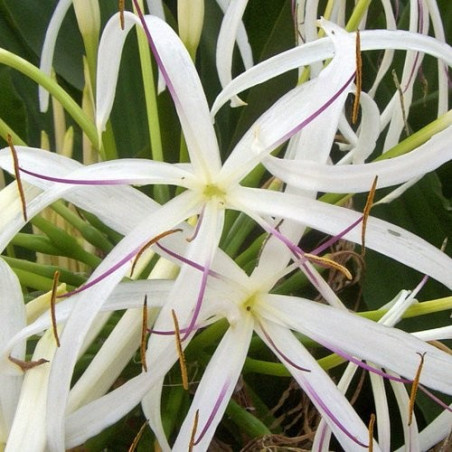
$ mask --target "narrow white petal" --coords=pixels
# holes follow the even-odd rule
[[[334,57],[334,48],[330,38],[324,38],[281,53],[258,64],[234,79],[226,86],[217,98],[212,108],[212,116],[232,97],[249,88],[291,70],[308,65],[314,62],[328,59]],[[426,53],[444,61],[448,66],[452,66],[452,48],[446,44],[430,37],[406,31],[376,30],[362,30],[360,34],[362,51],[391,49],[398,50],[414,50]],[[351,37],[355,39],[356,35],[352,32]]]
[[[123,265],[120,267],[116,267],[111,274],[88,289],[76,295],[78,301],[67,321],[61,337],[61,345],[55,356],[49,382],[54,391],[49,394],[47,408],[50,420],[47,426],[49,448],[53,451],[60,451],[64,446],[64,417],[72,372],[85,337],[98,313],[109,295],[122,278],[128,265]],[[137,226],[134,231],[124,238],[103,261],[91,276],[90,281],[94,281],[106,271],[111,271],[118,262],[130,255],[133,250],[138,251],[147,241],[172,228],[196,212],[196,205],[190,192],[185,192],[167,203],[157,214],[151,215]]]
[[[177,35],[164,21],[152,16],[146,16],[145,20],[151,36],[154,55],[163,74],[168,88],[172,96],[180,120],[191,161],[196,171],[205,178],[206,182],[210,180],[211,176],[220,169],[221,162],[218,145],[215,133],[210,117],[209,109],[201,82],[189,54]]]
[[[222,417],[237,382],[246,357],[253,330],[254,321],[251,315],[246,315],[237,323],[229,328],[212,357],[204,373],[192,403],[172,450],[188,450],[194,423],[195,412],[199,411],[199,419],[195,440],[200,439],[193,447],[193,451],[203,451],[207,449],[215,432],[216,428]]]
[[[357,440],[364,445],[368,444],[368,432],[367,428],[346,399],[323,369],[322,369],[307,350],[301,344],[288,329],[275,324],[272,320],[263,322],[265,329],[265,335],[259,328],[257,331],[263,340],[281,360],[309,397],[321,414],[345,450],[360,450]],[[285,359],[281,359],[281,354],[300,367],[307,368],[309,372],[299,370]],[[356,440],[351,439],[344,431],[348,432]],[[379,450],[378,445],[374,443],[374,450]],[[304,311],[299,310],[297,315],[300,319],[299,313]],[[273,343],[269,342],[268,337],[270,337]],[[259,306],[261,309],[262,302]]]
[[[320,144],[320,160],[324,161],[329,152],[332,141],[347,93],[347,87],[351,82],[355,72],[355,42],[350,34],[329,22],[323,21],[322,26],[332,38],[335,46],[335,57],[325,69],[314,79],[295,88],[281,98],[257,120],[236,146],[222,168],[223,178],[239,181],[251,169],[275,148],[309,125],[316,123],[310,134],[308,130],[306,139],[314,149],[319,136],[324,137],[326,144]],[[323,127],[323,136],[317,131]]]
[[[51,364],[45,363],[34,368],[28,370],[25,375],[22,389],[17,406],[16,414],[6,448],[6,452],[25,451],[33,450],[37,452],[45,450],[46,440],[45,434],[46,418],[45,414],[46,400],[48,389],[48,380]],[[54,355],[56,348],[56,344],[53,330],[48,330],[37,344],[33,355],[32,360],[45,359],[51,361]]]
[[[270,191],[240,187],[234,195],[230,194],[230,201],[234,208],[292,220],[332,235],[338,235],[361,217],[360,213],[304,197]],[[452,289],[452,275],[450,271],[452,260],[447,255],[417,236],[397,226],[373,217],[369,217],[366,232],[366,243],[367,247],[409,266],[424,274],[429,275]],[[355,228],[344,235],[345,239],[361,244],[361,228]]]
[[[452,137],[452,127],[448,127],[443,131],[433,136],[430,140],[410,153],[394,158],[371,163],[348,165],[328,165],[306,160],[289,160],[268,156],[263,162],[267,169],[275,176],[285,182],[302,189],[336,193],[353,193],[369,191],[374,179],[378,176],[377,188],[382,188],[402,183],[416,177],[421,176],[436,169],[446,162],[452,159],[452,149],[449,144]]]
[[[424,365],[420,377],[421,384],[448,394],[452,394],[452,382],[449,377],[452,373],[452,356],[427,343],[420,340],[410,334],[394,328],[390,328],[363,318],[357,315],[299,298],[274,295],[270,295],[265,298],[266,305],[261,309],[267,309],[265,316],[274,319],[278,319],[290,328],[301,332],[309,337],[334,351],[343,351],[350,355],[373,362],[386,369],[391,370],[411,380],[415,377],[420,361],[419,353],[425,353]],[[303,316],[296,315],[303,311]]]
[[[124,14],[124,29],[118,26],[119,20],[119,13],[113,16],[107,23],[103,31],[99,45],[98,52],[98,67],[96,85],[97,89],[96,96],[96,124],[99,134],[103,132],[109,117],[113,104],[117,83],[123,47],[128,34],[134,25],[140,24],[139,19],[133,14],[126,11]]]
[[[168,294],[173,282],[169,280],[160,280],[146,281],[144,280],[125,283],[120,283],[109,297],[102,307],[103,312],[113,311],[126,309],[142,308],[144,295],[148,295],[148,307],[161,307]],[[34,335],[40,334],[51,327],[51,321],[49,313],[45,312],[30,324],[20,329],[13,335],[9,339],[0,350],[2,363],[0,369],[3,374],[11,367],[15,372],[17,366],[11,364],[7,358],[12,351],[18,344],[22,344],[28,338]],[[75,296],[59,302],[56,306],[55,313],[57,323],[61,323],[65,322],[72,311],[76,300]]]
[[[159,445],[163,452],[170,452],[171,448],[166,437],[161,416],[161,400],[164,378],[161,378],[144,398],[141,403],[142,408],[150,427],[155,435]]]
[[[7,264],[0,258],[0,350],[4,348],[7,342],[26,324],[25,307],[19,282],[16,276]],[[19,371],[16,375],[6,375],[0,372],[0,444],[5,443],[12,424],[20,392],[23,377]],[[15,358],[24,359],[25,353],[25,344],[21,344],[12,351]],[[6,356],[2,360],[6,366],[13,368],[16,366],[9,362]]]
[[[72,0],[59,0],[46,31],[46,34],[41,55],[40,69],[46,74],[50,76],[52,67],[52,64],[56,41],[59,30],[60,29],[64,18],[69,8],[72,4]],[[44,112],[48,110],[49,94],[42,86],[39,86],[39,95],[40,111]]]
[[[229,4],[226,10],[217,39],[216,62],[219,79],[222,86],[224,86],[232,80],[232,60],[235,41],[244,11],[248,3],[248,0],[232,0]],[[236,106],[243,105],[243,103],[239,98],[234,98],[232,106]]]

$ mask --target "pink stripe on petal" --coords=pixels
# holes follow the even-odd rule
[[[29,175],[40,179],[58,183],[66,184],[83,185],[123,185],[132,184],[135,182],[132,180],[125,179],[111,180],[87,180],[73,179],[59,178],[51,176],[48,176],[41,174],[19,167],[19,170],[24,173]]]
[[[223,386],[218,397],[212,410],[208,418],[206,423],[203,428],[200,434],[193,444],[196,445],[200,442],[206,433],[212,422],[231,384],[230,380],[223,385]]]
[[[109,276],[115,272],[121,267],[130,261],[140,251],[142,247],[139,247],[133,251],[128,254],[114,265],[97,277],[88,282],[79,288],[65,294],[57,296],[58,298],[62,298],[62,297],[66,298],[73,295],[80,293],[86,290],[95,285]]]
[[[310,398],[319,406],[323,409],[326,414],[337,427],[348,437],[357,444],[362,447],[369,448],[368,444],[363,443],[350,432],[344,426],[336,417],[323,401],[322,399],[307,381],[305,381],[305,389],[309,394]]]
[[[326,102],[319,108],[295,127],[283,136],[269,147],[270,149],[274,149],[281,145],[301,130],[315,119],[329,107],[333,104],[336,99],[345,91],[352,82],[355,77],[355,73],[353,73],[340,89]]]
[[[311,251],[311,254],[317,255],[319,254],[337,242],[341,239],[349,232],[362,222],[364,217],[362,216],[353,222],[353,223],[338,234],[329,238],[328,240],[318,247]]]
[[[311,372],[311,370],[303,367],[299,366],[280,350],[264,328],[263,328],[262,324],[259,323],[259,327],[268,341],[272,346],[273,347],[275,352],[285,361],[290,365],[298,370],[305,372]]]

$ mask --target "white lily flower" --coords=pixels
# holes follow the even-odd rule
[[[231,261],[223,260],[220,264],[213,262],[212,275],[207,284],[206,299],[198,318],[198,328],[210,323],[213,303],[217,317],[221,311],[228,320],[230,327],[217,349],[204,373],[187,416],[173,446],[173,450],[184,450],[193,445],[193,450],[206,450],[211,440],[240,374],[247,352],[253,329],[284,364],[312,400],[346,451],[368,443],[368,430],[340,391],[290,331],[298,331],[355,362],[362,358],[402,375],[410,381],[415,377],[419,360],[418,353],[426,353],[425,365],[421,377],[422,384],[450,394],[452,389],[447,376],[452,371],[452,358],[448,354],[417,339],[412,335],[368,321],[346,311],[342,311],[300,298],[268,294],[268,290],[280,279],[282,273],[273,274],[271,278],[263,279],[256,273],[249,277]],[[153,404],[147,411],[150,423],[164,450],[170,449],[161,426],[158,413],[162,379],[156,380],[156,373],[161,375],[160,366],[165,358],[162,354],[164,341],[174,343],[174,337],[151,334],[148,351],[148,363],[155,371],[150,375],[142,374],[116,390],[73,413],[67,420],[68,446],[74,446],[99,430],[104,424],[107,412],[111,422],[129,410],[151,389]],[[194,444],[190,444],[195,416],[198,416],[198,428],[194,437]],[[381,375],[401,381],[399,377],[394,377],[375,368]],[[178,359],[174,350],[169,350],[174,360]],[[158,321],[153,329],[157,330],[162,322]],[[374,450],[380,450],[378,444],[374,443]],[[223,269],[218,274],[216,267]],[[169,308],[165,304],[163,312]]]
[[[342,71],[342,61],[355,53],[354,37],[326,21],[322,22],[335,47],[335,57],[326,70],[340,81],[333,88],[321,78],[291,91],[265,113],[245,135],[222,166],[220,156],[206,101],[198,78],[189,56],[175,34],[166,24],[155,18],[145,18],[154,51],[176,105],[191,159],[191,165],[177,165],[132,159],[83,167],[58,159],[67,168],[62,174],[48,164],[55,159],[30,149],[17,147],[24,180],[47,188],[42,194],[35,197],[29,205],[32,215],[59,197],[81,202],[99,212],[100,200],[108,202],[104,185],[162,183],[184,187],[185,191],[157,210],[145,211],[132,228],[125,228],[122,222],[130,221],[119,211],[118,228],[128,234],[96,270],[84,290],[73,296],[74,308],[67,320],[61,340],[61,347],[56,353],[50,376],[53,392],[49,394],[48,412],[52,414],[48,428],[49,448],[60,451],[64,446],[64,423],[72,371],[85,338],[108,297],[124,274],[132,259],[149,240],[157,238],[195,214],[199,215],[198,225],[184,255],[185,259],[200,263],[201,272],[188,263],[184,265],[164,309],[166,314],[175,309],[187,339],[195,333],[201,313],[213,308],[202,303],[210,270],[213,265],[223,224],[225,209],[241,210],[257,221],[265,230],[275,232],[274,222],[263,217],[274,216],[311,226],[331,234],[338,234],[360,218],[359,214],[300,196],[241,187],[239,182],[273,150],[310,122],[322,120],[322,112],[338,101],[353,80],[354,68]],[[395,226],[371,218],[367,232],[368,246],[426,273],[451,287],[450,259],[420,239]],[[106,28],[102,41],[100,58],[110,55],[104,73],[110,80],[98,80],[99,92],[104,85],[105,90],[98,100],[98,128],[102,129],[114,92],[120,51],[105,51],[124,40],[126,34],[137,21],[135,16],[126,13],[126,30],[122,32],[115,26],[116,31]],[[142,397],[144,388],[148,389],[161,380],[177,358],[172,349],[173,343],[159,348],[158,372],[151,376],[143,375],[125,385],[122,391],[136,391],[135,396],[126,400],[128,406]],[[75,445],[81,437],[77,426],[90,408],[83,407],[67,419],[69,443]],[[273,324],[277,320],[282,326],[292,325],[286,317],[276,319],[272,313],[260,313],[267,318],[266,331],[274,331],[276,337],[285,337],[279,326]],[[250,337],[251,331],[238,328],[229,332],[227,341]],[[166,332],[173,328],[171,318],[167,315],[159,317],[156,327]],[[0,152],[0,165],[12,172],[9,150]],[[407,370],[391,362],[395,370],[412,377],[412,366]],[[347,236],[358,243],[361,239],[357,231],[350,231]],[[288,353],[300,352],[297,344],[288,341],[291,347]],[[104,425],[117,415],[119,408],[102,421]],[[115,395],[106,395],[106,403],[116,402]],[[21,218],[14,218],[12,229],[22,224]],[[286,299],[287,314],[296,308]],[[5,243],[10,238],[11,228],[8,234],[0,233]],[[373,355],[367,358],[379,363],[382,359]],[[93,421],[86,433],[92,432],[97,424]],[[236,374],[240,366],[237,362],[230,375]],[[354,354],[348,342],[342,347]],[[253,326],[251,321],[246,320],[247,328]],[[83,201],[76,200],[78,195],[83,195]],[[425,168],[419,167],[419,174],[423,174]],[[398,159],[393,159],[393,166],[398,165]],[[93,197],[90,205],[87,193]],[[271,347],[280,349],[279,343]],[[306,328],[296,324],[294,328]]]

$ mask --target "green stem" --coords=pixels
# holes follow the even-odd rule
[[[90,120],[79,106],[64,89],[59,86],[53,79],[45,74],[32,64],[11,52],[4,49],[0,49],[0,64],[4,64],[17,70],[37,83],[45,89],[59,101],[74,120],[81,128],[88,137],[96,149],[99,149],[100,145],[95,124]]]
[[[244,433],[251,438],[261,437],[262,436],[269,435],[272,433],[266,425],[255,416],[252,414],[245,408],[241,406],[231,398],[226,409],[226,414],[231,417],[231,418],[236,425],[240,427],[240,431]]]
[[[32,224],[38,228],[49,237],[50,241],[59,249],[61,255],[75,259],[86,264],[92,268],[96,268],[100,264],[101,260],[100,258],[84,250],[83,248],[74,237],[63,230],[57,227],[49,221],[41,217],[37,216],[31,220]]]
[[[59,281],[64,282],[74,287],[78,287],[84,283],[87,279],[79,275],[75,274],[60,267],[49,265],[44,265],[22,259],[8,257],[2,255],[2,259],[12,267],[14,271],[19,270],[25,271],[29,273],[44,277],[52,281],[56,270],[60,273]]]
[[[113,246],[103,233],[82,219],[61,201],[59,201],[51,205],[53,210],[66,220],[70,224],[77,229],[85,240],[94,246],[107,253],[113,248]]]

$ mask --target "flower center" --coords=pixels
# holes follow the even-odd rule
[[[224,205],[225,203],[225,199],[226,195],[225,191],[224,191],[216,185],[214,184],[207,184],[204,188],[203,193],[204,197],[210,200],[214,200],[218,201],[220,205]]]

